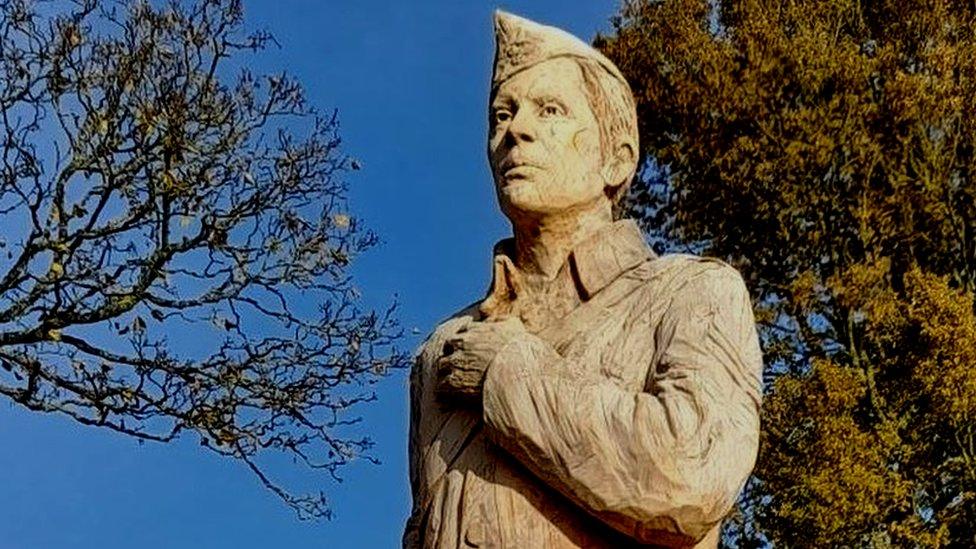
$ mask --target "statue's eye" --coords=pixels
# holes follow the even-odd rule
[[[512,114],[509,110],[505,109],[496,109],[494,113],[494,120],[495,124],[499,124],[508,122],[512,119]]]
[[[563,110],[558,104],[554,103],[547,103],[542,106],[541,112],[541,116],[545,118],[560,116],[564,114]]]

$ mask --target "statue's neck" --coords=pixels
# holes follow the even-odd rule
[[[575,246],[600,229],[612,223],[612,211],[610,205],[602,203],[581,211],[563,212],[559,214],[520,219],[512,222],[516,250],[515,264],[521,272],[548,280],[554,278]]]

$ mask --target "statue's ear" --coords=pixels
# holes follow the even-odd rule
[[[633,141],[624,139],[618,142],[616,147],[612,155],[605,164],[603,170],[603,176],[608,196],[614,196],[617,190],[620,186],[625,184],[632,175],[636,167],[637,157],[637,151]]]

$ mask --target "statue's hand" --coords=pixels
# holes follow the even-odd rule
[[[436,389],[439,398],[449,400],[458,400],[470,403],[480,402],[483,382],[489,365],[497,353],[509,342],[515,338],[528,333],[519,318],[510,317],[503,320],[491,321],[473,321],[462,328],[444,344],[443,356],[435,362],[437,384]]]

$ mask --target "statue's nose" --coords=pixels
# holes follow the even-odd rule
[[[510,142],[510,145],[527,142],[534,142],[536,134],[535,119],[528,109],[522,108],[517,111],[509,125],[506,137]]]

